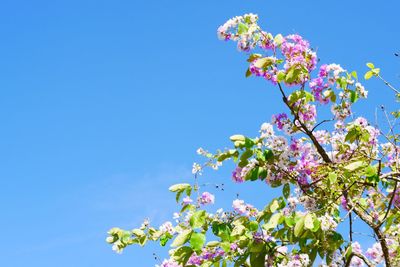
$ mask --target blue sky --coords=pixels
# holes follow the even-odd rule
[[[317,49],[322,62],[335,62],[350,70],[366,71],[365,63],[370,60],[382,68],[382,74],[395,85],[399,85],[400,59],[392,54],[400,50],[398,14],[400,2],[395,0],[381,2],[371,1],[269,1],[263,0],[171,1],[93,1],[40,1],[2,0],[0,7],[0,123],[0,197],[2,240],[0,244],[1,266],[119,266],[154,266],[153,251],[163,258],[167,252],[151,245],[144,249],[137,247],[126,250],[123,255],[115,255],[104,241],[108,229],[113,226],[130,227],[138,226],[147,216],[156,224],[170,217],[174,209],[174,197],[167,190],[169,185],[181,180],[190,181],[191,162],[199,160],[194,152],[200,146],[212,150],[227,146],[229,136],[237,132],[255,136],[261,123],[270,119],[271,115],[284,110],[273,87],[261,80],[244,78],[246,56],[237,52],[233,44],[221,42],[216,38],[216,28],[230,17],[250,12],[259,14],[261,26],[273,33],[300,33]],[[228,166],[219,173],[205,172],[204,181],[225,181],[226,191],[220,194],[217,204],[224,206],[240,191],[242,197],[251,202],[261,204],[273,194],[265,187],[250,185],[231,185]],[[358,104],[358,112],[364,111],[372,119],[375,107],[383,103],[392,108],[391,93],[377,81],[369,81],[364,84],[370,93],[370,102]]]

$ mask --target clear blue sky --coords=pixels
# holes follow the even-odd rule
[[[143,218],[148,217],[156,224],[170,217],[174,209],[174,197],[167,190],[168,186],[181,179],[189,181],[192,162],[198,160],[195,151],[200,145],[211,150],[228,146],[228,137],[235,133],[255,135],[262,122],[269,120],[272,114],[284,110],[273,87],[261,80],[244,78],[245,55],[238,53],[233,45],[219,41],[216,36],[216,28],[230,17],[249,12],[258,13],[264,28],[274,33],[301,33],[317,48],[322,62],[335,62],[350,70],[365,71],[365,62],[371,61],[382,67],[382,74],[399,86],[400,60],[392,54],[400,49],[399,19],[400,5],[399,0],[379,1],[269,1],[265,0],[161,1],[94,0],[42,1],[2,0],[0,6],[0,198],[1,220],[0,265],[14,267],[36,266],[40,267],[133,266],[154,266],[153,251],[163,257],[166,251],[153,246],[144,249],[130,247],[123,255],[115,255],[105,242],[106,232],[111,226],[132,227],[140,225]],[[271,195],[267,188],[253,185],[238,187],[229,183],[229,167],[218,173],[206,172],[205,180],[225,181],[227,189],[216,202],[224,206],[242,187],[242,197],[253,203],[262,203]],[[375,106],[388,101],[390,92],[376,81],[364,83],[370,92],[370,102],[358,105],[359,111],[364,109],[371,118]]]

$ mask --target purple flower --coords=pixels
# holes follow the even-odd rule
[[[345,197],[343,195],[341,198],[341,204],[343,209],[348,210],[347,203],[347,201]]]
[[[284,128],[288,121],[288,117],[287,114],[283,113],[281,113],[272,116],[272,123],[277,125],[277,128],[281,130]]]
[[[242,173],[242,168],[238,167],[236,167],[236,168],[232,173],[232,178],[235,182],[240,183],[242,183],[244,181],[244,177],[240,174]]]
[[[194,252],[189,259],[188,261],[188,265],[192,265],[199,266],[203,263],[203,259],[199,256],[197,256]]]
[[[164,260],[161,265],[156,265],[156,267],[180,267],[182,266],[172,259],[168,259],[170,260]]]
[[[325,64],[321,66],[319,71],[318,76],[323,78],[328,76],[328,72],[327,69],[328,65],[326,64]]]
[[[203,192],[200,198],[200,203],[204,205],[210,204],[214,204],[215,199],[214,195],[210,194],[212,193],[207,192]]]
[[[182,203],[183,206],[185,206],[193,202],[193,201],[189,196],[185,196],[187,197],[183,198]]]
[[[230,250],[235,251],[237,250],[238,246],[236,243],[232,243],[230,246]]]

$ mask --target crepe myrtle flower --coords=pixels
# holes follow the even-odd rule
[[[203,262],[203,258],[200,256],[196,255],[196,253],[193,253],[190,257],[187,263],[189,265],[200,266]]]
[[[184,197],[182,201],[182,205],[185,206],[192,203],[193,201],[189,196],[185,196],[187,197]]]
[[[199,199],[201,204],[204,205],[210,204],[214,204],[215,198],[215,196],[208,192],[203,192],[201,195],[200,199]]]
[[[384,258],[383,255],[382,249],[380,243],[374,243],[372,247],[367,249],[366,254],[368,257],[376,263],[378,264],[382,262]]]
[[[201,175],[202,173],[202,167],[201,165],[197,163],[193,163],[192,171],[192,175],[193,174],[197,175],[195,174]]]
[[[160,264],[162,265],[155,265],[155,267],[182,267],[181,265],[172,259],[166,259]]]
[[[236,168],[232,173],[232,177],[233,181],[237,183],[241,183],[244,182],[244,178],[242,174],[242,168],[238,167],[236,167]]]
[[[253,205],[247,204],[242,200],[238,199],[237,199],[233,201],[232,206],[233,208],[238,214],[248,216],[257,216],[258,212],[258,211]]]
[[[350,266],[355,267],[359,267],[364,266],[364,263],[362,259],[356,256],[354,256],[351,261]],[[362,251],[361,246],[358,241],[351,243],[352,251],[355,253],[362,254]]]

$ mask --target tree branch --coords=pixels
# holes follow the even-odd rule
[[[371,267],[375,266],[372,262],[367,259],[364,255],[358,253],[352,252],[349,257],[345,265],[345,267],[349,267],[351,263],[351,261],[353,257],[357,257],[363,260],[365,264],[369,267]]]
[[[316,148],[318,152],[326,163],[333,163],[324,149],[319,143],[313,134],[300,119],[293,109],[289,102],[287,97],[284,92],[280,83],[278,83],[279,88],[283,98],[283,101],[290,110],[295,118],[299,123],[304,132],[311,140]]]
[[[378,227],[381,227],[385,221],[391,209],[395,194],[396,194],[397,187],[398,185],[398,181],[396,181],[395,184],[394,189],[389,202],[386,212],[384,217],[379,224]]]

